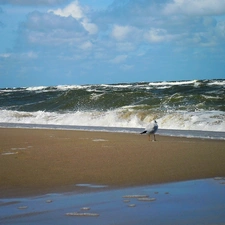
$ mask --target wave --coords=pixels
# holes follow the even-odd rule
[[[162,82],[153,82],[149,83],[149,85],[154,86],[168,86],[181,85],[185,85],[194,84],[198,82],[198,80],[193,80],[191,81],[180,81],[166,82],[168,81]]]
[[[0,89],[0,93],[7,92],[18,92],[27,91],[34,92],[47,91],[51,92],[58,91],[79,90],[87,90],[92,91],[96,90],[119,89],[144,89],[146,90],[158,88],[159,89],[165,89],[178,86],[182,87],[185,86],[199,87],[204,86],[221,86],[225,87],[225,80],[192,80],[188,81],[173,81],[151,82],[129,83],[114,84],[110,84],[88,85],[68,85],[46,86],[36,86],[32,87],[10,88],[6,88]]]
[[[0,122],[5,123],[17,123],[40,124],[72,125],[87,126],[117,127],[142,128],[147,124],[153,120],[157,120],[158,124],[161,129],[195,130],[216,131],[225,131],[225,113],[216,111],[203,111],[193,112],[179,111],[167,113],[157,113],[157,112],[150,114],[146,111],[132,110],[127,109],[113,110],[105,112],[95,111],[80,111],[63,113],[55,112],[46,112],[42,111],[32,112],[15,111],[7,110],[0,110]]]
[[[157,119],[161,128],[168,129],[197,130],[225,131],[225,127],[224,123],[225,119],[225,80],[192,80],[190,81],[150,82],[109,84],[89,85],[66,85],[11,88],[0,89],[0,122],[47,124],[70,125],[93,126],[130,127],[143,127],[152,120]]]
[[[209,83],[207,85],[211,86],[212,85],[224,86],[225,88],[225,80],[216,80],[214,81],[209,81]]]

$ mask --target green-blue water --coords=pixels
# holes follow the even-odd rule
[[[32,87],[0,89],[0,123],[50,124],[57,125],[96,126],[115,127],[132,127],[139,128],[144,127],[151,121],[156,119],[160,128],[167,129],[225,131],[225,80],[194,80],[190,81],[152,82],[114,84],[108,85],[104,84],[98,85],[79,85],[43,87]]]

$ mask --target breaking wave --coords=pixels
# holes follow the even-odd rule
[[[157,119],[160,128],[169,129],[192,130],[225,131],[225,80],[194,80],[190,81],[151,82],[116,84],[86,85],[61,85],[52,87],[42,86],[36,87],[10,88],[0,89],[0,123],[50,124],[63,125],[95,126],[120,127],[135,127],[139,128],[144,127],[151,121]]]

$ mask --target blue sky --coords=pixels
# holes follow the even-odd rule
[[[0,0],[0,88],[11,87],[43,86],[70,84],[94,84],[143,81],[160,81],[225,78],[225,0],[84,0],[77,0],[73,1],[67,0]]]

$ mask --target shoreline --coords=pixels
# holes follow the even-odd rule
[[[57,192],[68,192],[76,190],[81,191],[82,187],[77,187],[76,184],[85,184],[106,185],[110,188],[144,186],[148,185],[209,178],[225,176],[225,166],[224,162],[225,154],[225,140],[219,140],[175,137],[156,135],[157,142],[149,142],[146,136],[132,133],[120,133],[92,131],[84,131],[41,129],[7,128],[0,128],[0,198],[5,197],[32,196],[42,194]]]
[[[8,128],[29,129],[38,129],[57,130],[78,131],[82,131],[103,132],[124,133],[131,133],[136,134],[142,132],[144,128],[124,127],[115,127],[93,126],[87,126],[71,125],[67,125],[45,124],[41,124],[19,123],[2,123],[1,121],[0,125],[0,129],[3,128]],[[193,138],[205,139],[216,140],[225,140],[225,132],[223,131],[212,131],[206,130],[208,131],[196,130],[187,130],[167,129],[159,129],[156,133],[162,136],[176,137]]]

